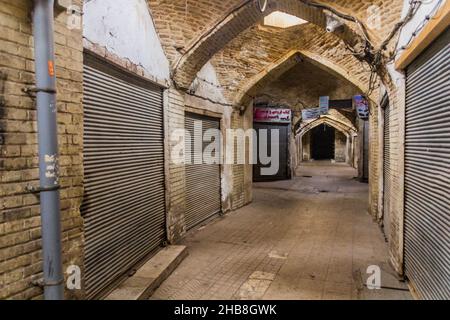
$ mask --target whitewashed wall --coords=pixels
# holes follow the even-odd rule
[[[133,63],[143,68],[147,73],[160,80],[169,80],[170,76],[169,63],[165,55],[155,28],[146,0],[93,0],[84,2],[84,19],[83,34],[84,38],[90,42],[106,48],[110,52],[116,54],[118,57],[129,60]]]
[[[411,21],[404,26],[400,34],[399,39],[398,48],[400,48],[407,45],[413,34],[419,26],[423,24],[425,19],[427,15],[432,17],[436,7],[439,3],[439,0],[424,0],[422,4],[416,13]],[[394,65],[392,62],[388,67],[392,77],[397,83],[403,79],[403,75],[394,70]],[[404,0],[404,5],[402,13],[402,17],[403,19],[406,15],[410,6],[410,0]],[[403,51],[401,49],[398,53],[396,58],[399,58]],[[445,2],[445,0],[440,3],[441,7]],[[416,37],[420,34],[420,30],[416,36]]]

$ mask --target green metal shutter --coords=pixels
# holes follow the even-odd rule
[[[191,229],[208,219],[221,212],[221,191],[220,164],[195,164],[193,160],[202,160],[202,154],[196,151],[194,141],[203,141],[203,136],[206,131],[210,129],[215,129],[220,130],[220,123],[218,119],[189,113],[185,114],[185,128],[190,133],[186,137],[186,145],[190,145],[192,148],[187,148],[186,153],[187,160],[191,159],[191,164],[187,163],[185,167],[186,181],[186,213],[185,217],[187,230]],[[193,130],[196,122],[202,124],[202,130]],[[202,153],[211,142],[203,142],[201,149]]]
[[[112,285],[138,263],[158,248],[166,238],[165,215],[164,150],[163,115],[163,92],[161,88],[131,76],[86,55],[84,70],[84,199],[81,210],[85,223],[85,287],[88,298],[96,298]]]
[[[450,107],[449,103],[450,81],[450,33],[448,29],[432,45],[407,68],[406,105],[405,182],[405,273],[410,282],[421,298],[426,299],[450,299],[450,182]]]

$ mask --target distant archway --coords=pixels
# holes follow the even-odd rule
[[[354,126],[335,118],[328,115],[324,115],[317,119],[307,123],[303,127],[302,125],[296,133],[297,136],[303,136],[307,132],[316,127],[322,124],[327,124],[342,132],[346,135],[357,135],[357,130]]]
[[[344,154],[345,154],[345,162],[353,167],[357,167],[357,161],[355,161],[357,154],[356,144],[358,135],[357,130],[354,126],[327,115],[310,122],[299,128],[296,134],[297,158],[298,163],[305,161],[309,161],[311,158],[310,141],[307,134],[311,132],[313,129],[325,124],[333,128],[340,133],[346,138]]]

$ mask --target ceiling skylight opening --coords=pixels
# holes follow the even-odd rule
[[[280,11],[276,11],[264,17],[264,25],[267,26],[275,27],[279,28],[283,28],[283,29],[299,25],[307,23],[308,22],[300,18]]]

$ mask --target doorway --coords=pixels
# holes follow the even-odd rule
[[[81,211],[84,220],[85,242],[84,264],[86,297],[90,299],[100,298],[124,278],[139,263],[158,250],[166,240],[166,209],[164,157],[163,88],[143,80],[95,57],[86,53],[84,59],[83,87],[84,91],[84,143],[83,147],[84,181],[85,191]]]
[[[266,175],[262,174],[262,168],[270,167],[273,163],[267,164],[262,164],[258,156],[258,162],[253,167],[253,179],[255,182],[279,180],[285,180],[290,179],[289,160],[289,136],[290,126],[286,124],[262,123],[255,123],[254,128],[257,134],[257,141],[260,141],[262,135],[266,135],[268,144],[267,147],[267,155],[271,157],[276,157],[275,150],[279,152],[278,158],[279,162],[279,168],[277,173],[273,175]],[[279,134],[279,139],[277,144],[272,146],[272,134],[276,129]],[[260,144],[257,142],[257,154],[260,154]]]
[[[185,218],[187,230],[190,230],[207,220],[221,213],[222,209],[221,204],[221,169],[219,163],[206,163],[203,158],[203,154],[211,141],[203,141],[203,144],[198,151],[195,146],[195,141],[202,141],[208,130],[220,130],[220,119],[192,113],[185,113],[185,128],[189,135],[186,135],[186,146],[190,146],[186,152],[186,157],[187,163],[185,167],[186,179],[186,211]],[[196,124],[201,124],[201,130],[196,130]],[[200,159],[199,163],[194,162]]]
[[[311,130],[311,151],[312,159],[317,160],[330,160],[334,159],[335,155],[335,129],[325,124],[321,124]]]

